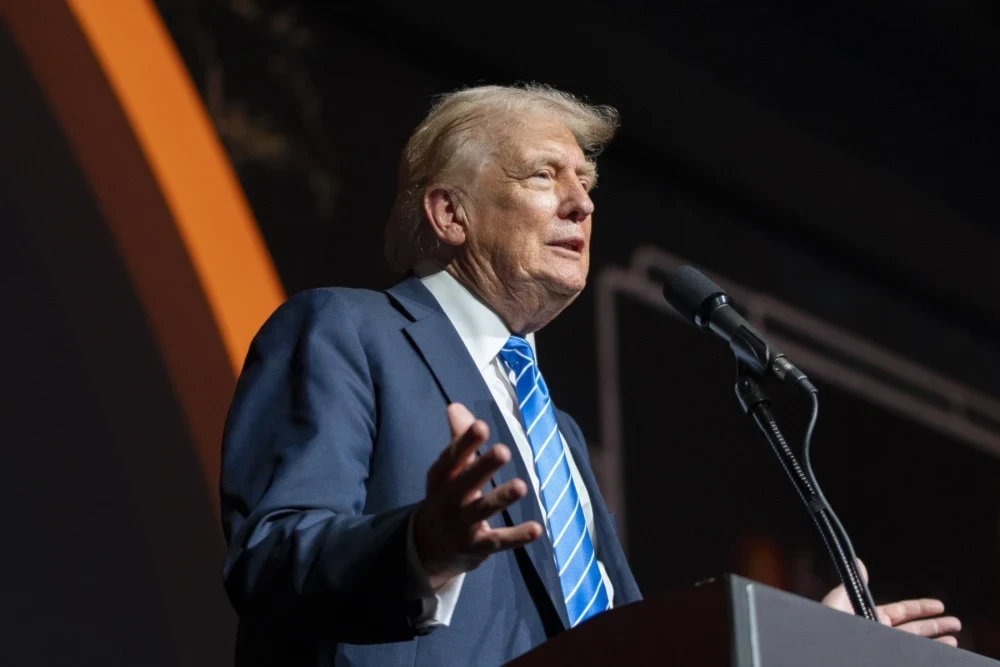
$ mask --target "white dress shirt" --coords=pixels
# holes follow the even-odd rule
[[[498,354],[512,334],[498,315],[447,272],[436,267],[419,267],[418,272],[424,285],[433,295],[455,328],[480,372],[510,429],[516,450],[525,462],[530,482],[543,516],[547,514],[540,494],[540,485],[534,465],[534,455],[522,422],[511,371],[498,359]],[[423,612],[417,618],[417,628],[426,629],[449,624],[456,605],[465,575],[458,575],[437,591],[432,591],[417,556],[411,526],[409,543],[410,564],[423,605]],[[595,552],[599,557],[600,549],[595,529],[591,500],[565,439],[560,432],[562,442]],[[609,598],[613,603],[613,588],[602,561],[598,557],[598,564]],[[528,334],[526,340],[535,352],[534,334]]]

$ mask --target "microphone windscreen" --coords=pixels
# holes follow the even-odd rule
[[[708,300],[720,294],[725,294],[724,290],[692,266],[682,266],[667,275],[663,290],[664,296],[668,303],[685,318],[692,322],[696,321],[695,315],[703,304]]]

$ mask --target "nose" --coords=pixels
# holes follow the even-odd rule
[[[594,204],[587,191],[580,182],[575,182],[566,193],[560,207],[559,216],[565,219],[568,219],[576,223],[582,222],[594,212]]]

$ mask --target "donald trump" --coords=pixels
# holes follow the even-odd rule
[[[270,318],[253,342],[231,408],[225,433],[221,487],[224,529],[229,547],[224,567],[225,586],[240,618],[237,665],[499,665],[593,616],[641,598],[593,474],[582,432],[548,389],[533,337],[581,294],[588,276],[598,155],[618,129],[618,113],[545,86],[476,87],[442,96],[410,138],[401,156],[397,198],[386,229],[386,256],[406,277],[388,291],[324,288],[295,295]],[[885,622],[935,637],[957,630],[957,619],[934,618],[944,607],[927,599],[885,607]],[[826,602],[844,608],[847,600],[835,590]]]

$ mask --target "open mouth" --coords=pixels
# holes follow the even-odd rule
[[[584,241],[577,239],[568,239],[547,244],[553,247],[562,248],[575,253],[580,253],[584,246]]]

